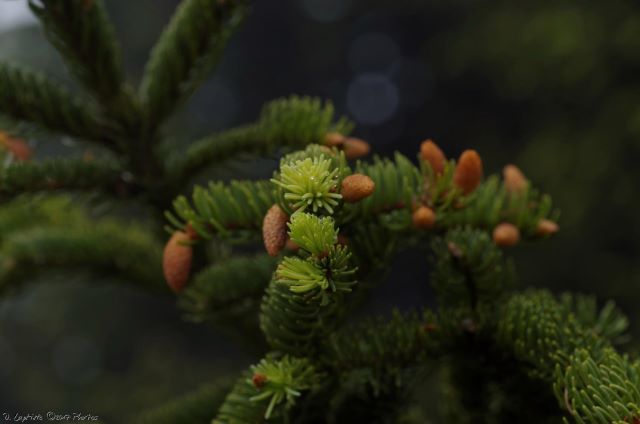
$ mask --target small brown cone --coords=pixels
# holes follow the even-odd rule
[[[362,174],[354,174],[343,178],[341,186],[341,194],[345,202],[354,203],[359,201],[371,195],[375,189],[375,182],[369,177]]]
[[[288,250],[294,251],[298,251],[300,248],[300,247],[296,242],[289,238],[288,238],[285,245]]]
[[[548,219],[543,219],[538,222],[536,234],[540,236],[548,236],[553,234],[559,231],[559,225],[555,222]]]
[[[344,140],[343,146],[343,150],[347,159],[352,160],[360,158],[366,156],[370,153],[371,148],[368,142],[358,138],[350,137]]]
[[[529,183],[527,179],[520,169],[516,166],[512,164],[504,166],[503,173],[504,185],[507,192],[512,193],[518,193],[524,191],[527,187]]]
[[[458,161],[453,178],[455,185],[462,189],[464,194],[468,194],[472,192],[477,188],[481,181],[483,174],[482,160],[475,150],[465,150],[461,155]]]
[[[444,171],[446,163],[446,158],[443,152],[430,138],[421,143],[420,151],[420,155],[422,159],[430,164],[432,168],[436,175],[441,175]]]
[[[324,145],[330,147],[339,147],[343,145],[346,140],[346,138],[344,135],[337,132],[330,132],[326,134],[324,141]]]
[[[264,243],[267,253],[271,256],[277,256],[287,243],[287,224],[289,217],[276,203],[267,212],[263,221],[263,237]]]
[[[434,212],[431,208],[424,206],[420,206],[413,212],[412,217],[413,224],[416,228],[423,229],[430,229],[434,227],[436,219],[436,216]]]
[[[496,244],[501,247],[510,247],[515,246],[519,242],[520,238],[520,232],[518,228],[514,225],[510,223],[501,223],[494,228],[493,233],[493,239]]]
[[[263,388],[266,384],[268,380],[267,376],[265,374],[259,373],[255,373],[252,378],[252,384],[253,384],[255,388],[259,389]]]
[[[175,231],[167,243],[164,250],[163,259],[163,270],[165,278],[169,286],[175,293],[179,293],[184,287],[188,281],[192,262],[193,250],[191,246],[183,244],[191,240],[190,236],[184,231]]]

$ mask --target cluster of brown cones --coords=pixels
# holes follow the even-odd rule
[[[193,252],[190,243],[197,238],[197,233],[188,225],[185,231],[176,231],[166,245],[163,258],[163,271],[168,284],[176,293],[181,291],[187,283],[190,272]],[[277,256],[289,243],[292,250],[297,248],[288,238],[287,226],[290,216],[275,203],[265,215],[263,222],[263,240],[267,253],[272,256]],[[453,182],[463,195],[471,194],[480,184],[483,177],[483,166],[481,158],[475,150],[465,150],[458,159],[453,177]],[[354,174],[343,178],[340,192],[345,202],[355,203],[371,195],[375,189],[375,183],[370,177],[360,174]],[[325,139],[325,145],[342,149],[348,159],[355,159],[367,155],[370,150],[369,144],[362,140],[343,136],[338,133],[328,133]],[[429,163],[437,178],[443,174],[446,166],[447,160],[443,152],[432,140],[428,139],[420,145],[420,158]],[[520,169],[510,163],[503,170],[504,187],[508,193],[515,194],[525,191],[530,183]],[[521,237],[519,228],[512,223],[504,222],[499,224],[493,229],[492,236],[494,241],[498,246],[507,247],[515,246],[519,242]],[[425,230],[434,228],[437,219],[435,211],[428,204],[418,203],[414,206],[412,217],[414,227]],[[560,230],[558,224],[548,219],[543,219],[537,224],[537,236],[548,236]],[[20,146],[16,151],[15,156],[27,161],[31,153],[26,143],[22,142],[27,150],[20,151]],[[6,139],[0,131],[0,143],[7,145]]]
[[[453,177],[453,183],[465,195],[472,193],[480,184],[483,177],[483,167],[481,158],[475,150],[465,150],[458,159]],[[446,157],[442,151],[431,139],[427,139],[420,145],[420,156],[422,160],[428,163],[436,176],[443,175],[447,161]],[[529,182],[520,169],[512,163],[503,168],[503,182],[506,191],[511,194],[521,193],[528,188]],[[520,240],[520,230],[512,223],[504,222],[495,227],[492,234],[494,242],[501,247],[515,246]],[[434,227],[436,220],[436,213],[428,205],[419,205],[414,210],[412,217],[414,226],[420,229],[430,229]],[[537,236],[547,236],[559,231],[559,226],[553,220],[543,219],[538,223]]]
[[[28,145],[26,141],[22,139],[10,136],[7,132],[0,131],[0,145],[14,157],[16,161],[24,162],[25,161],[29,161],[31,159],[33,152],[32,148]]]
[[[479,185],[483,177],[483,167],[481,158],[475,150],[465,150],[459,158],[454,172],[453,181],[455,186],[465,195],[472,193]],[[444,172],[447,161],[446,157],[437,144],[430,139],[426,139],[420,146],[420,156],[422,160],[429,164],[436,177],[441,176]],[[435,225],[436,219],[436,215],[432,208],[423,204],[415,206],[412,218],[414,226],[419,229],[432,229]]]

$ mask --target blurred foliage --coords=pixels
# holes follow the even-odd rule
[[[174,143],[246,121],[257,114],[265,100],[294,92],[332,98],[338,111],[350,113],[349,86],[363,72],[388,75],[399,95],[397,110],[383,123],[358,125],[358,135],[367,138],[381,155],[397,149],[411,157],[424,136],[433,136],[451,157],[467,146],[479,149],[492,172],[512,158],[542,190],[551,194],[562,212],[560,235],[551,242],[518,250],[518,274],[527,284],[596,294],[601,299],[612,297],[630,317],[634,340],[640,340],[640,261],[640,202],[633,196],[640,183],[640,82],[637,78],[640,65],[640,6],[631,0],[612,0],[604,2],[474,0],[328,1],[288,0],[275,12],[271,6],[257,2],[246,24],[224,54],[222,65],[177,119],[190,134],[176,134]],[[247,362],[220,335],[208,329],[180,323],[173,304],[114,286],[88,289],[63,280],[59,286],[43,287],[0,306],[0,408],[19,409],[83,409],[120,423],[142,408],[185,392],[217,374],[220,369],[239,368]],[[110,1],[105,2],[124,50],[125,67],[134,80],[139,79],[149,48],[178,1]],[[60,60],[43,40],[40,28],[19,28],[0,36],[0,57],[30,64],[68,81]],[[388,278],[402,285],[379,290],[379,309],[395,303],[409,307],[430,299],[431,293],[425,290],[422,265],[407,257],[398,259],[403,266]],[[40,156],[52,152],[74,155],[78,148],[68,141],[35,136]],[[361,36],[373,33],[386,35],[396,50],[373,47],[358,55],[355,43]],[[231,164],[220,172],[267,173],[270,164]],[[75,376],[85,369],[86,380],[65,380],[64,367],[71,367]],[[67,348],[80,358],[61,365],[57,359]],[[340,2],[344,10],[334,18],[325,16]],[[94,364],[81,361],[97,356],[100,372],[96,374]],[[324,19],[310,13],[324,4]],[[407,411],[427,422],[420,411]]]

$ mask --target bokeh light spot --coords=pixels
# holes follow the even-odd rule
[[[397,87],[386,75],[374,73],[366,73],[360,75],[349,85],[347,97],[347,102],[348,110],[360,124],[369,125],[377,125],[383,123],[393,116],[397,109],[399,100]]]

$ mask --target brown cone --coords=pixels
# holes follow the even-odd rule
[[[163,257],[163,270],[165,278],[169,286],[175,293],[179,293],[187,283],[189,278],[193,253],[192,246],[183,244],[191,240],[188,234],[182,231],[175,231],[165,247]]]
[[[446,157],[442,151],[430,138],[421,143],[420,152],[421,159],[430,164],[432,168],[436,175],[441,175],[444,171],[446,163]]]
[[[434,212],[431,208],[424,206],[419,206],[413,213],[412,218],[413,224],[416,228],[423,229],[430,229],[434,227],[436,219],[436,216]]]
[[[337,132],[330,132],[326,134],[324,141],[324,145],[331,147],[338,147],[343,145],[346,140],[346,138],[344,135]]]
[[[520,238],[520,232],[518,228],[514,225],[510,223],[501,223],[494,228],[493,233],[493,239],[496,244],[501,247],[510,247],[515,246],[519,242]]]
[[[537,226],[537,230],[536,234],[540,236],[548,236],[553,234],[559,231],[559,225],[555,222],[548,219],[543,219],[539,221]]]
[[[289,217],[276,203],[267,212],[263,221],[263,240],[267,253],[271,256],[277,256],[284,247],[287,240],[287,224]]]
[[[371,195],[375,189],[375,182],[369,177],[362,174],[354,174],[343,178],[341,186],[341,194],[345,202],[354,203],[359,201]]]
[[[265,374],[259,373],[255,373],[252,377],[252,384],[253,384],[255,388],[259,389],[263,388],[266,384],[268,380],[267,376]]]
[[[369,143],[359,138],[349,137],[344,141],[343,146],[343,150],[347,159],[352,160],[360,158],[368,155],[371,149]]]
[[[296,242],[289,238],[288,238],[285,244],[286,248],[289,250],[293,251],[297,251],[301,248],[300,247]]]
[[[464,194],[468,194],[474,191],[480,183],[483,175],[483,167],[481,158],[475,150],[465,150],[461,155],[458,161],[453,178],[455,185],[462,189]]]
[[[504,185],[507,192],[512,193],[518,193],[523,191],[527,188],[528,184],[528,180],[519,168],[513,164],[509,164],[504,167],[503,171]]]

